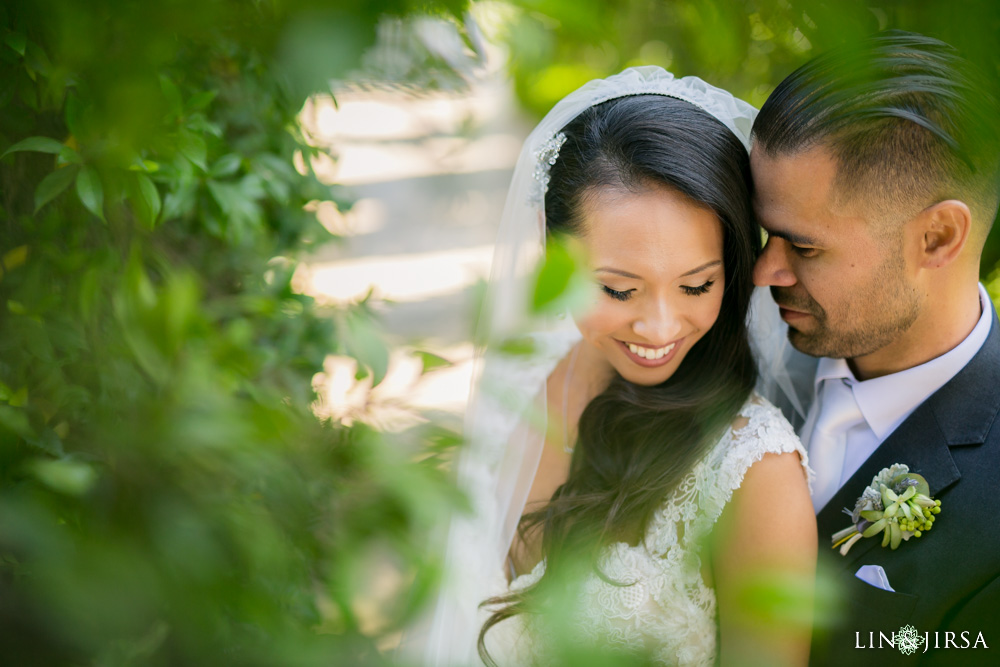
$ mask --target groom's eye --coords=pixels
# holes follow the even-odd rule
[[[794,252],[801,257],[805,258],[809,258],[815,256],[819,251],[815,248],[806,246],[802,246],[791,244],[791,247]]]
[[[635,289],[631,289],[622,291],[615,290],[607,286],[602,285],[602,288],[607,295],[614,299],[621,301],[627,301],[631,296]]]

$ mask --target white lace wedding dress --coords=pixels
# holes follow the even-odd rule
[[[721,439],[685,477],[652,518],[642,541],[634,546],[619,542],[605,549],[599,565],[610,581],[632,584],[615,586],[592,573],[584,583],[584,600],[576,623],[582,639],[601,642],[614,647],[648,652],[659,664],[683,666],[714,665],[717,651],[716,597],[714,589],[703,581],[700,549],[749,467],[769,453],[798,452],[808,476],[807,456],[792,428],[779,410],[754,392],[742,408],[739,417]],[[534,633],[528,616],[521,613],[494,626],[486,635],[486,648],[499,665],[547,664],[545,642]],[[510,585],[498,578],[495,593],[522,589],[536,582],[544,573],[544,559],[530,573],[517,577]]]

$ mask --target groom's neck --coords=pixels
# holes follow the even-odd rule
[[[973,273],[941,284],[936,285],[925,293],[920,301],[920,310],[912,325],[900,334],[888,345],[871,354],[847,360],[851,370],[860,381],[891,374],[924,364],[952,350],[968,337],[978,322],[982,313],[977,275]]]

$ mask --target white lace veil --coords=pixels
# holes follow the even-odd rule
[[[612,99],[631,95],[656,94],[677,98],[698,106],[728,127],[749,151],[751,130],[757,109],[694,76],[677,78],[660,67],[633,67],[605,79],[591,81],[556,104],[525,141],[517,163],[500,224],[490,279],[479,327],[474,386],[465,421],[466,444],[457,463],[457,482],[470,499],[474,513],[451,518],[447,540],[444,583],[428,623],[418,632],[411,632],[404,642],[405,654],[425,665],[476,665],[476,640],[485,616],[476,609],[484,599],[501,592],[506,557],[540,459],[545,428],[545,379],[577,334],[570,318],[542,318],[529,316],[531,277],[544,252],[545,232],[543,197],[554,138],[562,128],[587,108]],[[794,406],[802,407],[781,369],[787,346],[784,327],[768,294],[757,294],[751,324],[768,397],[783,384]],[[535,353],[520,356],[502,353],[505,341],[530,333]]]

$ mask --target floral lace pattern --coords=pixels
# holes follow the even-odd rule
[[[714,589],[704,581],[699,550],[750,467],[768,453],[798,452],[811,481],[805,452],[793,430],[778,409],[754,393],[741,410],[741,425],[729,430],[684,479],[654,515],[640,544],[632,546],[622,542],[608,546],[598,563],[609,581],[592,574],[584,584],[584,602],[579,612],[579,625],[582,636],[623,648],[648,650],[660,664],[684,666],[713,665],[717,651],[716,597]],[[490,653],[501,665],[520,664],[537,660],[545,652],[518,615],[490,631],[503,630],[490,644]],[[522,589],[536,582],[544,572],[544,560],[531,573],[520,576],[511,583],[510,590]]]

